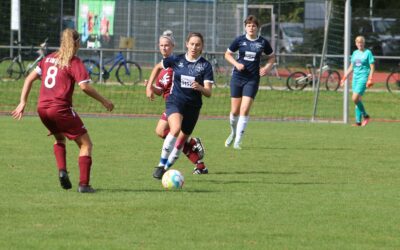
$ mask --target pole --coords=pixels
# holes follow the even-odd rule
[[[187,0],[184,0],[183,11],[183,23],[182,40],[182,50],[185,51],[185,48],[187,28],[186,29],[187,25]]]
[[[131,38],[131,25],[132,21],[131,8],[131,0],[128,0],[127,15],[127,23],[128,21],[127,28],[127,32],[126,34],[128,39]],[[131,60],[131,52],[128,52],[127,55],[127,60]]]
[[[59,32],[60,36],[63,30],[63,0],[59,1],[61,2],[60,5],[60,34]],[[61,39],[60,40],[61,42]]]
[[[216,35],[216,30],[217,22],[216,24],[217,16],[217,1],[219,0],[214,0],[213,5],[213,13],[212,17],[213,21],[212,30],[212,50],[214,53],[216,49],[216,45],[217,39],[216,40],[217,33]]]
[[[155,36],[154,41],[155,46],[154,48],[156,52],[158,49],[158,48],[159,30],[159,20],[160,4],[159,5],[160,1],[158,0],[156,0],[156,4],[155,23]],[[158,55],[158,53],[155,53],[154,56],[154,64],[156,64],[158,60],[157,61]]]
[[[323,71],[322,67],[323,68],[327,52],[327,42],[329,31],[329,26],[331,16],[332,8],[332,0],[327,0],[325,6],[325,22],[324,39],[323,44],[322,55],[320,59],[319,71],[318,76],[316,83],[314,77],[313,78],[313,89],[315,93],[314,96],[314,103],[313,110],[312,121],[315,121],[317,112],[317,107],[319,96],[320,86],[320,82],[322,75]],[[315,65],[315,62],[313,62],[313,65]],[[313,75],[315,75],[314,72]]]
[[[369,16],[372,17],[373,15],[373,0],[370,0],[370,1]]]
[[[345,17],[344,38],[344,71],[345,73],[349,66],[350,47],[351,31],[351,0],[346,0],[345,5]],[[348,107],[349,105],[349,82],[347,79],[345,82],[343,94],[343,122],[347,124],[349,121]]]
[[[248,0],[243,0],[243,15],[242,22],[247,18],[248,14]],[[243,29],[243,34],[245,33],[245,29],[244,25],[242,25]]]

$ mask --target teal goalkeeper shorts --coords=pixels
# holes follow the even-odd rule
[[[357,84],[357,82],[353,82],[352,85],[352,89],[353,93],[356,93],[362,96],[365,93],[366,89],[366,81],[362,83],[358,82]]]

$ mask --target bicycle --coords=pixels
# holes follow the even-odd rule
[[[318,75],[320,71],[316,69],[314,65],[308,64],[306,66],[308,70],[307,74],[303,72],[299,71],[290,74],[287,80],[287,85],[288,89],[293,90],[302,90],[308,86],[312,86],[315,82],[317,73]],[[330,69],[328,65],[322,66],[322,76],[320,82],[324,83],[326,90],[335,91],[340,87],[340,81],[341,79],[340,74],[338,71]]]
[[[105,62],[102,66],[102,70],[100,71],[100,65],[99,61],[92,59],[84,59],[83,62],[90,75],[93,82],[98,82],[100,78],[100,73],[102,74],[102,79],[105,81],[110,78],[110,75],[114,68],[117,67],[115,75],[118,82],[122,85],[133,85],[138,83],[142,81],[142,70],[139,64],[133,61],[127,60],[125,58],[121,51],[116,54],[116,55]],[[112,66],[107,69],[105,65],[111,64],[113,62]]]
[[[27,76],[36,66],[40,60],[42,60],[47,53],[47,37],[36,52],[38,56],[34,61],[30,63],[25,67],[25,63],[24,58],[26,56],[30,56],[32,53],[34,48],[33,44],[29,52],[25,53],[22,52],[21,46],[18,47],[18,54],[14,57],[5,57],[0,60],[0,80],[4,82],[9,81],[15,81],[19,79],[23,76]],[[20,40],[14,43],[17,45],[21,45]]]
[[[223,87],[225,88],[229,86],[230,82],[231,70],[227,68],[229,67],[221,66],[221,65],[218,61],[216,54],[206,53],[205,52],[204,56],[211,64],[213,69],[214,81],[214,86],[217,87]]]
[[[388,91],[392,93],[396,93],[400,91],[400,64],[399,62],[398,66],[392,69],[386,80],[386,87]]]
[[[268,76],[267,74],[264,81],[262,77],[260,80],[260,85],[264,85],[264,83],[272,90],[276,89],[276,86],[280,85],[284,85],[285,83],[281,81],[284,81],[284,76],[289,76],[291,72],[286,66],[280,67],[281,66],[277,63],[274,63],[271,69],[268,74]],[[275,85],[275,89],[274,87]]]

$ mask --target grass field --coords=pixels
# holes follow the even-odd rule
[[[260,90],[257,96],[253,107],[251,113],[252,118],[279,120],[311,120],[313,112],[314,94],[312,91],[302,91],[270,90]],[[130,86],[95,84],[94,86],[99,92],[113,101],[115,105],[115,109],[112,114],[127,115],[131,114],[150,115],[159,115],[163,110],[165,106],[162,99],[158,98],[153,102],[149,102],[145,95],[145,87],[140,85]],[[397,111],[400,104],[400,93],[392,94],[384,91],[378,92],[374,89],[366,93],[364,97],[364,103],[368,112],[373,119],[384,120],[400,120],[400,113]],[[321,91],[318,106],[316,119],[322,120],[339,121],[343,120],[343,92]],[[230,106],[230,99],[229,88],[215,88],[211,98],[203,98],[204,105],[201,112],[202,115],[217,117],[228,117]],[[9,112],[17,106],[23,82],[14,82],[0,83],[0,113],[5,112]],[[75,109],[81,114],[85,113],[96,114],[107,113],[104,107],[84,94],[79,88],[76,88],[73,101]],[[26,111],[31,112],[36,112],[37,97],[39,92],[39,82],[35,82],[29,100]],[[349,112],[350,121],[353,121],[354,115],[354,104],[352,104],[350,97]]]
[[[210,175],[197,176],[191,175],[192,165],[182,156],[174,167],[184,173],[185,185],[181,191],[163,191],[160,182],[150,177],[160,155],[161,141],[153,133],[156,119],[106,118],[83,117],[94,143],[92,185],[99,191],[94,194],[80,194],[75,191],[78,178],[77,159],[77,147],[71,142],[67,144],[69,171],[74,187],[69,191],[62,190],[58,182],[54,158],[52,154],[52,139],[45,136],[47,132],[37,117],[25,117],[21,122],[13,121],[10,117],[0,116],[1,131],[0,170],[0,249],[371,249],[400,249],[400,243],[399,193],[400,131],[398,124],[373,122],[363,129],[340,124],[287,123],[250,121],[241,151],[225,148],[223,143],[228,133],[228,123],[224,120],[200,120],[194,134],[202,137],[207,150],[205,159]]]

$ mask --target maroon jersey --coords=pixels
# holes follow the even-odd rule
[[[162,70],[159,74],[156,80],[156,88],[162,89],[163,91],[163,98],[166,100],[167,97],[169,96],[173,81],[173,70],[172,68],[168,68],[166,69],[162,69]]]
[[[56,66],[57,59],[55,53],[52,53],[41,60],[35,70],[40,75],[42,80],[41,84],[38,104],[38,108],[61,107],[72,107],[72,99],[75,83],[89,82],[90,78],[85,66],[79,58],[75,56],[72,58],[69,66],[62,69]]]

